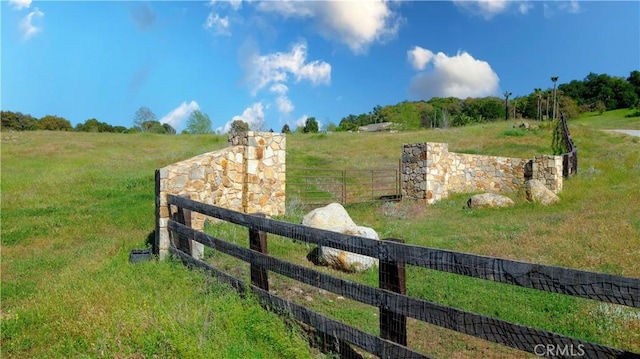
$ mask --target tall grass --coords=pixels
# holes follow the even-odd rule
[[[142,134],[130,135],[45,132],[2,133],[2,250],[1,313],[2,357],[60,358],[79,357],[180,357],[258,358],[269,357],[295,358],[312,356],[304,337],[284,324],[281,318],[264,311],[254,299],[242,300],[232,291],[201,274],[172,261],[129,264],[128,256],[130,249],[145,247],[154,227],[154,170],[177,161],[226,146],[226,139],[212,136],[169,136]]]
[[[579,149],[579,175],[565,180],[560,204],[550,207],[528,203],[517,193],[506,193],[516,201],[515,207],[493,210],[469,210],[464,208],[470,194],[458,194],[431,206],[416,202],[404,201],[398,204],[388,203],[380,205],[352,205],[346,208],[358,224],[373,227],[384,238],[401,238],[413,244],[634,277],[640,277],[640,159],[638,138],[602,131],[607,129],[640,127],[640,118],[624,118],[625,110],[599,117],[590,115],[569,124],[572,136]],[[407,273],[409,294],[463,309],[600,343],[640,352],[640,311],[560,295],[550,294],[432,271],[410,268]],[[512,129],[513,121],[444,130],[403,133],[334,133],[322,139],[297,135],[288,137],[288,147],[296,149],[295,156],[288,156],[288,167],[311,166],[314,161],[323,168],[361,168],[365,166],[395,168],[403,143],[420,142],[447,142],[451,151],[528,158],[542,154],[551,154],[552,132],[548,123],[530,122],[538,128],[528,131]],[[487,345],[444,331],[437,336],[440,341],[458,337],[446,348],[417,344],[429,348],[426,352],[446,356],[468,356]],[[517,354],[492,347],[491,353],[482,353],[483,357],[510,357]],[[313,161],[303,154],[313,153]],[[366,308],[359,317],[367,317]]]
[[[176,136],[38,132],[2,133],[1,174],[1,353],[3,357],[142,357],[298,358],[316,356],[298,330],[284,324],[283,319],[265,311],[252,299],[241,299],[232,291],[201,274],[172,261],[128,264],[129,250],[144,247],[154,227],[154,170],[177,161],[226,146],[226,139],[214,136]],[[579,174],[565,181],[560,204],[550,207],[526,203],[513,192],[516,207],[497,210],[463,210],[468,195],[455,195],[431,207],[417,202],[348,206],[348,211],[357,223],[375,228],[382,237],[402,238],[408,243],[636,277],[640,277],[640,180],[640,149],[637,138],[600,131],[607,128],[640,129],[639,118],[625,118],[623,111],[597,116],[587,116],[569,124],[580,155]],[[637,311],[426,270],[408,271],[408,293],[461,308],[640,352],[640,316]],[[533,131],[512,131],[513,121],[458,128],[400,133],[337,133],[322,135],[289,134],[287,141],[287,167],[397,168],[403,142],[447,142],[451,151],[520,157],[551,153],[551,130],[543,124]],[[409,341],[417,350],[445,357],[511,357],[522,354],[432,326],[410,325]],[[273,288],[283,294],[372,333],[377,331],[376,311],[328,294],[292,284]],[[270,237],[270,253],[303,263],[310,246]],[[306,210],[290,195],[285,220],[299,223]],[[246,229],[209,228],[246,245]],[[336,273],[347,278],[375,285],[378,276],[373,270],[358,276]],[[246,276],[241,266],[229,262],[228,269]],[[208,252],[212,260],[220,257]]]

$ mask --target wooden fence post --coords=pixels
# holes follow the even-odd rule
[[[261,266],[251,263],[250,273],[251,279],[251,283],[264,290],[269,292],[268,275],[268,270],[261,267]],[[250,249],[257,251],[264,254],[268,254],[267,237],[266,232],[249,229],[249,239]],[[265,214],[257,213],[254,216],[265,217]]]
[[[403,262],[388,261],[380,259],[379,264],[379,287],[383,289],[402,294],[406,294],[406,285],[405,266]],[[381,338],[393,341],[399,344],[407,346],[406,316],[394,312],[382,307],[380,309],[380,334]],[[390,238],[383,240],[404,243],[404,240]]]
[[[181,237],[176,234],[172,235],[173,239],[173,244],[181,251],[189,255],[192,255],[192,242],[190,239]],[[172,219],[176,222],[183,224],[188,227],[191,227],[191,211],[179,207],[176,213],[172,214]],[[190,199],[190,197],[187,193],[182,195],[179,195],[179,197]]]

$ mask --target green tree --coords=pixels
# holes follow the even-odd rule
[[[164,126],[159,121],[155,120],[150,120],[152,121],[145,121],[141,124],[141,128],[142,132],[146,132],[158,134],[165,134],[166,130]]]
[[[139,129],[144,132],[146,131],[145,127],[142,125],[146,122],[152,122],[157,120],[156,115],[147,107],[140,107],[136,112],[133,119],[133,123],[134,127]]]
[[[637,96],[640,100],[640,71],[634,70],[635,71],[631,71],[629,76],[626,80],[632,85]]]
[[[74,131],[79,132],[114,132],[114,127],[106,123],[99,121],[94,118],[86,120],[84,123],[80,123],[75,126]]]
[[[20,112],[0,111],[1,127],[4,130],[24,131],[29,130],[34,130],[38,129],[38,120],[32,116],[27,114],[23,114]]]
[[[164,123],[163,125],[162,123],[163,130],[164,128],[164,133],[167,134],[175,135],[177,132],[170,124],[166,123]]]
[[[48,115],[40,119],[38,123],[38,129],[42,130],[63,131],[72,131],[73,129],[69,121],[61,117],[52,115]]]
[[[249,125],[245,122],[241,120],[234,120],[231,124],[229,133],[233,133],[248,132],[249,130]]]
[[[191,134],[208,134],[213,132],[211,127],[212,123],[208,115],[203,113],[199,110],[194,110],[191,114],[188,120],[187,125],[187,132]]]
[[[289,125],[285,123],[285,124],[282,128],[281,133],[290,133],[291,131]]]
[[[303,132],[306,133],[317,133],[319,129],[319,127],[315,117],[308,117],[305,122],[305,127],[304,125]]]

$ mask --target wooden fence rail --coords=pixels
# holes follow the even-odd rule
[[[250,245],[249,249],[192,229],[179,221],[169,220],[168,227],[172,234],[172,243],[180,243],[186,239],[198,242],[251,264],[251,290],[270,308],[289,313],[297,319],[338,340],[347,342],[382,358],[423,358],[430,357],[406,348],[406,317],[408,317],[521,350],[536,354],[536,346],[549,345],[579,348],[590,358],[640,358],[638,354],[465,311],[405,295],[403,282],[405,265],[412,265],[546,291],[560,293],[640,308],[640,279],[589,272],[409,245],[392,240],[380,241],[313,228],[241,213],[170,195],[167,203],[184,211],[194,211],[249,228]],[[267,232],[298,240],[378,258],[380,262],[379,288],[349,281],[267,255]],[[371,335],[273,295],[268,290],[268,270],[309,285],[379,308],[381,337]],[[241,291],[247,289],[242,281],[190,256],[173,245],[170,251],[192,265],[206,269]]]
[[[566,177],[577,174],[578,168],[578,148],[574,143],[571,137],[565,115],[563,112],[560,117],[560,120],[562,124],[562,132],[563,141],[566,147],[568,152],[562,155],[563,157],[563,176]]]

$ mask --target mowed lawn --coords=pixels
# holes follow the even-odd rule
[[[32,132],[2,133],[1,202],[2,277],[1,282],[2,357],[223,357],[228,358],[317,357],[321,354],[308,348],[304,334],[275,315],[264,311],[252,298],[244,299],[198,272],[188,270],[175,261],[128,264],[129,250],[144,247],[154,227],[154,170],[180,160],[227,146],[225,137]],[[550,207],[528,204],[512,192],[517,206],[506,210],[471,211],[463,209],[468,195],[457,195],[432,206],[411,202],[346,207],[357,223],[375,228],[382,237],[402,238],[409,243],[635,277],[640,277],[640,138],[600,131],[609,128],[640,129],[640,118],[625,118],[623,110],[599,116],[588,115],[569,124],[579,151],[579,175],[565,181],[560,204]],[[451,151],[520,157],[551,153],[551,131],[545,123],[531,132],[513,132],[512,121],[458,128],[397,133],[290,134],[287,138],[287,167],[362,168],[397,166],[403,142],[448,142]],[[559,312],[568,312],[572,324],[554,323],[544,315],[496,310],[496,306],[511,307],[526,313],[530,304],[490,303],[465,282],[429,274],[431,284],[409,287],[413,294],[481,313],[522,320],[628,350],[640,351],[640,317],[638,311],[616,308],[610,313],[598,305],[561,301]],[[447,357],[491,356],[480,340],[469,345],[445,332],[410,332],[410,338],[422,352]],[[535,310],[554,306],[553,302],[535,296]],[[304,211],[295,210],[285,218],[297,223]],[[410,274],[408,285],[422,281],[423,273]],[[587,325],[594,312],[605,319]]]

